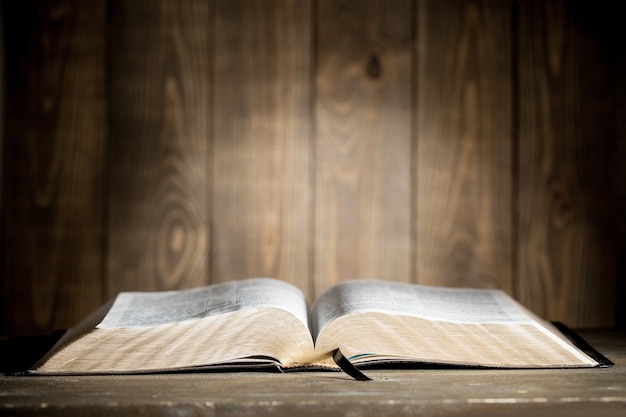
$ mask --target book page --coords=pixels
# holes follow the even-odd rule
[[[97,327],[104,329],[135,327],[147,327],[180,322],[228,313],[243,309],[259,307],[275,307],[289,312],[296,317],[308,328],[306,301],[301,291],[289,283],[269,278],[253,278],[245,280],[229,282],[185,290],[153,292],[128,292],[120,293],[108,313]]]
[[[300,363],[313,356],[313,342],[308,328],[295,316],[275,307],[256,307],[185,321],[154,326],[93,329],[58,350],[35,368],[35,373],[49,374],[96,373],[126,373],[207,368],[226,365],[245,366],[290,365]]]
[[[339,317],[327,325],[316,340],[316,351],[320,353],[332,351],[339,346],[343,354],[354,364],[389,363],[396,361],[497,367],[545,368],[549,367],[596,366],[597,362],[582,352],[531,322],[473,323],[462,323],[427,319],[406,315],[393,315],[377,312],[357,312]]]
[[[444,288],[383,281],[358,280],[340,283],[320,296],[311,314],[316,353],[322,354],[340,347],[343,354],[354,363],[364,364],[406,361],[497,367],[548,367],[597,366],[596,361],[556,334],[557,330],[542,322],[502,291],[488,289]]]
[[[509,296],[500,290],[456,288],[443,288],[384,281],[362,280],[353,280],[340,283],[322,294],[315,305],[312,314],[313,333],[316,338],[325,326],[338,317],[355,312],[378,312],[411,316],[427,319],[457,323],[519,323],[532,321]]]

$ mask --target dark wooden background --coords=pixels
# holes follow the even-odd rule
[[[134,0],[3,1],[2,5],[4,97],[2,127],[2,333],[38,334],[69,326],[119,291],[174,289],[255,276],[272,276],[297,284],[311,300],[331,284],[347,278],[374,278],[430,284],[502,288],[544,317],[578,327],[624,326],[624,254],[626,250],[626,143],[626,48],[617,2],[518,0],[453,1],[431,0]]]

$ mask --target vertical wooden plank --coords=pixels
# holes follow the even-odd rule
[[[411,2],[402,0],[388,1],[333,1],[321,0],[318,6],[317,22],[316,123],[315,280],[316,294],[340,280],[355,278],[374,278],[409,282],[411,278],[411,60],[412,31]]]
[[[105,101],[106,1],[99,0],[88,3],[68,0],[57,1],[3,2],[6,36],[6,90],[7,106],[4,171],[3,252],[3,311],[6,333],[36,334],[71,326],[102,302],[103,200],[103,168],[107,134]]]
[[[511,69],[511,24],[510,1],[454,1],[420,0],[417,12],[418,35],[417,138],[416,174],[417,178],[417,276],[420,283],[456,286],[496,287],[508,291],[512,290],[512,200]]]
[[[259,2],[252,0],[219,0],[216,8],[214,139],[213,155],[212,258],[212,278],[214,282],[256,276],[271,276],[294,283],[305,291],[309,279],[310,225],[311,208],[310,97],[310,17],[310,1],[276,0]]]
[[[124,289],[156,290],[204,285],[208,279],[208,174],[210,167],[208,146],[211,135],[211,64],[212,26],[210,2],[203,0],[184,1],[160,0],[147,2],[112,1],[111,18],[111,134],[109,202],[108,292],[110,296]]]
[[[0,2],[0,54],[3,58],[0,62],[0,185],[4,184],[4,163],[5,123],[5,84],[6,80],[5,75],[6,58],[5,49],[5,42],[4,35],[5,31],[4,18],[4,7]],[[4,212],[3,205],[3,194],[0,188],[0,215]],[[1,222],[0,225],[0,236],[2,236],[3,230]],[[3,251],[3,246],[0,240],[0,251]],[[2,326],[2,319],[0,319],[0,326]],[[2,293],[0,291],[0,299],[2,298]],[[0,290],[2,287],[0,282]],[[0,262],[0,269],[2,264]]]
[[[519,191],[519,272],[518,294],[521,301],[548,319],[561,321],[575,327],[610,326],[615,324],[616,304],[624,302],[616,292],[617,268],[624,270],[617,251],[620,245],[624,249],[624,195],[618,200],[623,181],[624,151],[624,136],[626,67],[619,14],[614,7],[591,8],[562,0],[549,2],[535,1],[520,2],[519,25],[519,81],[520,89],[519,156],[520,160]]]

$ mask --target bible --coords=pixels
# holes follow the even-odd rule
[[[46,356],[28,372],[35,374],[115,374],[237,369],[275,368],[280,370],[339,369],[335,353],[339,351],[356,368],[413,364],[499,368],[539,368],[594,367],[610,365],[607,359],[591,349],[581,349],[552,324],[536,316],[502,291],[489,289],[445,288],[376,280],[352,280],[342,282],[325,291],[308,310],[304,295],[298,288],[286,282],[269,278],[253,278],[186,290],[151,292],[124,292],[67,332]]]

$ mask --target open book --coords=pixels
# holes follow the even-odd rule
[[[604,361],[579,349],[551,324],[538,318],[501,291],[484,289],[458,289],[423,286],[385,281],[359,280],[341,282],[321,295],[309,313],[303,293],[291,284],[270,278],[256,278],[185,290],[145,293],[135,292],[123,293],[66,334],[49,354],[30,371],[39,374],[129,373],[273,366],[283,369],[338,369],[332,354],[338,350],[355,366],[383,364],[420,363],[489,367],[534,368],[557,367],[592,367],[604,365]]]

